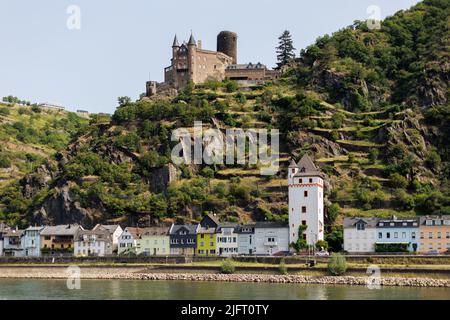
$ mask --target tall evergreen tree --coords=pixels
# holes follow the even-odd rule
[[[278,68],[280,68],[288,63],[291,59],[295,58],[295,50],[296,50],[293,45],[293,42],[292,37],[289,31],[285,30],[279,38],[279,46],[275,49],[277,49],[277,58],[278,62],[277,64]]]

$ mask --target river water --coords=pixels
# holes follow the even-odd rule
[[[438,299],[450,300],[450,288],[423,288],[401,287],[385,287],[371,290],[363,286],[344,286],[322,285],[251,283],[190,282],[186,281],[139,281],[117,280],[82,280],[80,289],[68,289],[66,281],[61,280],[0,279],[0,299],[23,299],[30,300],[39,299],[76,300],[80,299],[99,300],[119,300],[123,299],[132,300],[147,299],[151,300],[156,299],[164,300],[168,299],[183,300],[221,300],[236,299],[262,300],[266,299],[275,300],[341,300],[364,299],[372,300],[379,299],[394,300],[392,299],[413,300]]]

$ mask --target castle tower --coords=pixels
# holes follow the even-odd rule
[[[227,31],[221,31],[217,37],[217,51],[223,53],[227,55],[233,59],[232,63],[237,65],[237,34],[233,32]]]
[[[289,200],[289,239],[290,243],[297,242],[299,235],[298,233],[300,225],[306,225],[307,228],[303,236],[309,245],[314,245],[320,240],[324,240],[324,178],[308,155],[304,155],[297,165],[293,160],[289,167],[288,178]]]
[[[172,47],[173,51],[173,57],[175,57],[176,53],[179,49],[180,46],[178,40],[177,35],[175,35]]]
[[[188,61],[189,77],[188,77],[190,81],[196,82],[196,80],[194,76],[195,65],[195,61],[197,44],[194,37],[192,32],[187,45],[188,49]]]

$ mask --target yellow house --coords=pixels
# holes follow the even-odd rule
[[[42,230],[40,234],[41,239],[41,251],[43,254],[66,253],[73,253],[74,249],[74,238],[77,232],[84,229],[82,227],[76,224],[69,225],[47,226]]]
[[[200,228],[198,232],[197,233],[197,239],[196,254],[198,256],[214,256],[217,254],[216,245],[216,229],[214,228]]]
[[[420,235],[419,253],[437,252],[442,253],[450,251],[450,216],[449,215],[445,216],[427,216],[421,217],[419,231]]]

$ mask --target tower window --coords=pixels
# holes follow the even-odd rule
[[[306,206],[302,206],[302,213],[306,213]]]
[[[304,191],[304,197],[308,197],[308,191]]]

